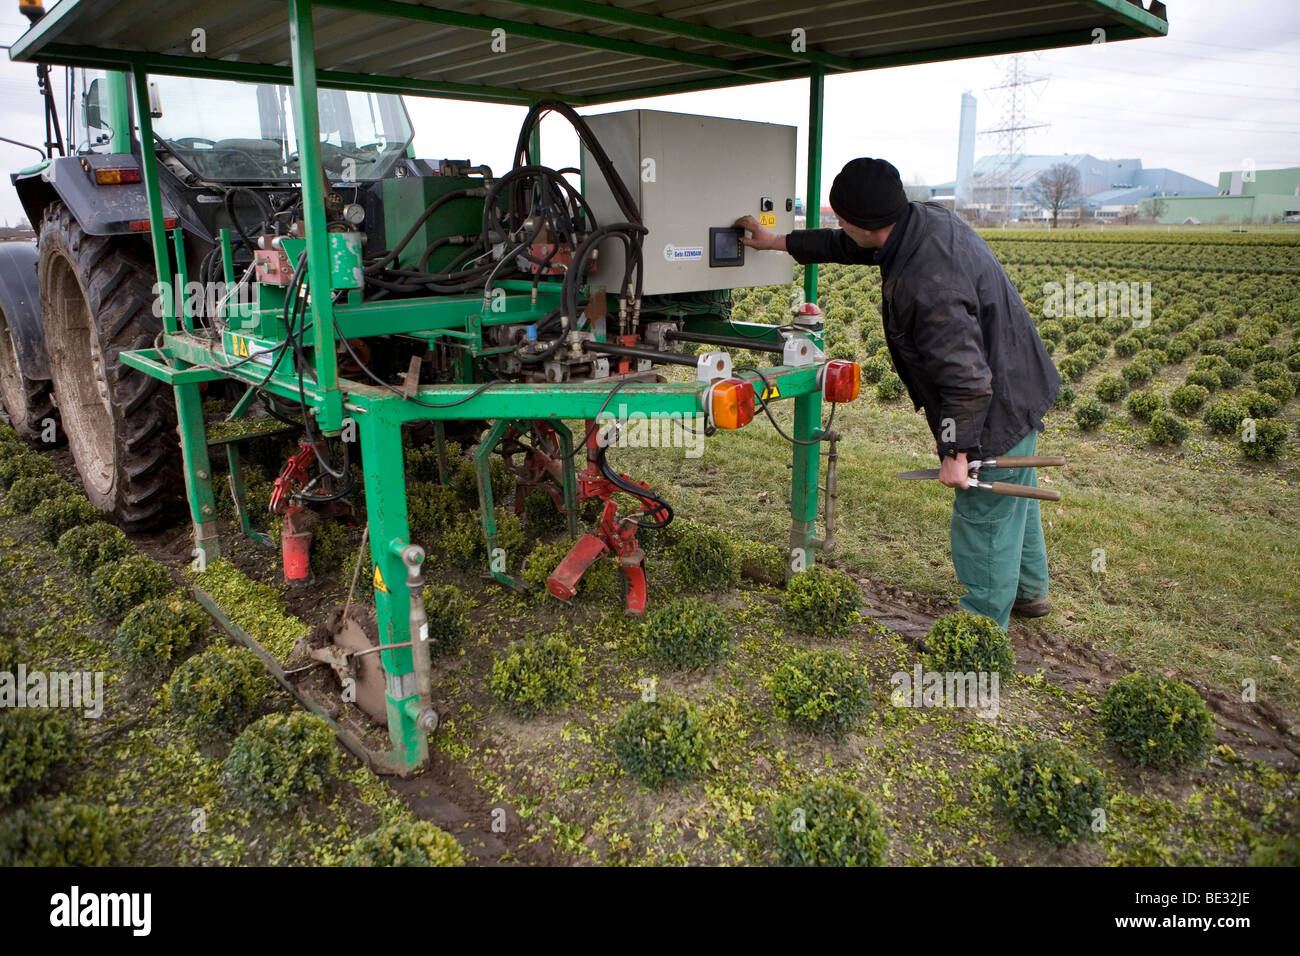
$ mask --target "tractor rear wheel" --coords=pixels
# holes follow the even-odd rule
[[[55,399],[66,437],[89,500],[128,531],[148,530],[171,519],[180,503],[181,471],[173,396],[165,384],[123,364],[118,357],[124,351],[151,347],[162,323],[154,314],[154,269],[139,241],[87,235],[63,203],[50,205],[41,228],[39,270],[43,325]]]
[[[0,399],[13,427],[24,440],[41,447],[43,436],[58,437],[57,426],[53,432],[47,429],[47,423],[57,423],[57,417],[51,399],[51,381],[30,379],[24,372],[18,356],[18,351],[2,304],[0,304]]]

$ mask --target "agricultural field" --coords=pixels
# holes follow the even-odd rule
[[[616,569],[598,565],[568,606],[537,587],[569,546],[550,498],[529,497],[514,516],[510,475],[498,472],[503,548],[534,592],[523,595],[483,579],[472,469],[459,457],[444,487],[424,435],[410,434],[407,461],[413,537],[427,548],[435,701],[441,715],[430,772],[411,780],[378,777],[326,740],[284,691],[254,673],[185,594],[197,582],[294,666],[350,591],[362,527],[342,519],[317,526],[312,590],[279,588],[276,553],[241,535],[228,501],[220,514],[227,561],[195,575],[187,527],[124,539],[79,505],[66,452],[32,453],[0,429],[0,668],[103,672],[103,715],[34,721],[12,712],[0,719],[0,863],[330,864],[391,860],[395,847],[419,862],[578,865],[837,863],[912,865],[1227,865],[1295,861],[1300,820],[1300,580],[1300,337],[1300,234],[1117,230],[1096,234],[995,231],[985,235],[1020,291],[1066,382],[1038,448],[1069,463],[1039,475],[1064,498],[1043,508],[1054,613],[1000,635],[954,615],[961,592],[947,551],[951,493],[937,483],[894,480],[896,471],[934,465],[931,437],[888,362],[876,269],[822,266],[827,353],[863,363],[863,397],[835,411],[840,440],[837,547],[787,588],[781,573],[789,530],[789,447],[766,420],[708,438],[698,459],[677,448],[613,448],[610,461],[670,500],[679,518],[666,532],[645,533],[651,606],[645,622],[622,615]],[[995,707],[899,706],[898,677],[961,660],[1002,677]],[[294,436],[272,435],[249,444],[245,477],[253,513],[264,515],[272,478]],[[734,319],[786,322],[790,289],[737,291]],[[1123,717],[1146,704],[1179,716],[1175,732]],[[132,608],[146,601],[175,625],[160,636]],[[854,822],[833,833],[798,826],[819,813]],[[1035,764],[1057,768],[1058,784],[1026,783]],[[292,742],[292,767],[268,757],[275,742]],[[355,600],[373,600],[364,573]],[[790,410],[773,406],[787,433]]]

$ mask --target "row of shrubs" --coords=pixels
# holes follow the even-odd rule
[[[248,649],[219,644],[176,663],[201,645],[211,626],[207,612],[174,587],[167,569],[134,550],[121,530],[100,520],[99,512],[69,484],[58,478],[44,457],[23,446],[13,432],[0,425],[0,488],[11,511],[30,515],[69,573],[85,581],[91,609],[114,623],[116,653],[132,671],[145,680],[170,677],[162,695],[188,732],[199,739],[237,734],[225,762],[224,777],[230,793],[259,813],[281,813],[326,793],[338,771],[338,753],[332,730],[319,718],[303,712],[273,713],[254,719],[274,687],[259,659]],[[57,787],[86,745],[74,717],[65,711],[22,708],[0,713],[0,807],[8,809],[0,821],[0,866],[104,866],[130,862],[131,826],[127,811],[62,794],[31,799]],[[358,840],[345,860],[348,865],[460,865],[465,860],[456,839],[423,820],[392,821]],[[0,642],[0,670],[17,667],[17,648]]]

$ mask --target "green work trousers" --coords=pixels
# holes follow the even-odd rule
[[[1008,627],[1011,609],[1015,599],[1034,600],[1048,596],[1048,567],[1038,500],[994,494],[980,489],[956,489],[950,529],[952,556],[957,576],[968,592],[960,599],[960,608],[994,619],[1004,630]],[[985,468],[979,471],[980,481],[999,481],[1037,487],[1036,469]],[[1009,456],[1030,456],[1036,453],[1037,431],[1032,431],[1005,454]]]

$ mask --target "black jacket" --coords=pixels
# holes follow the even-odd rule
[[[800,263],[828,262],[882,266],[882,319],[892,361],[917,409],[924,408],[940,457],[965,450],[970,457],[1003,455],[1034,429],[1042,431],[1042,417],[1054,400],[1062,381],[1017,291],[986,243],[964,220],[940,204],[913,202],[881,251],[860,247],[842,230],[802,230],[787,234],[787,250]]]

